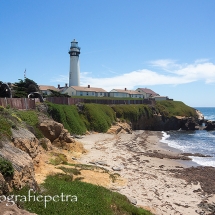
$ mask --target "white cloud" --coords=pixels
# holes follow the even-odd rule
[[[159,60],[150,62],[150,65],[153,65],[154,69],[153,70],[145,69],[134,71],[120,75],[114,76],[110,78],[93,78],[90,73],[81,73],[81,86],[87,86],[89,83],[91,86],[104,88],[105,90],[109,91],[113,89],[121,89],[125,88],[132,89],[136,89],[138,85],[143,87],[151,85],[176,85],[189,83],[197,81],[204,81],[206,84],[211,83],[215,83],[215,64],[212,63],[205,59],[198,60],[191,64],[178,64],[173,60],[168,59],[166,60]],[[64,76],[60,76],[57,82],[61,82],[68,83],[68,77]],[[164,73],[161,71],[165,71],[168,70],[168,73]]]
[[[167,69],[174,66],[175,67],[177,65],[175,60],[169,59],[162,59],[158,60],[148,62],[152,65],[152,66],[161,68],[166,69]]]

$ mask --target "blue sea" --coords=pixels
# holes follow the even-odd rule
[[[211,131],[201,130],[197,130],[195,131],[175,131],[163,132],[163,137],[161,141],[162,142],[167,144],[171,147],[178,149],[184,152],[197,153],[199,153],[212,156],[213,157],[198,157],[190,156],[194,162],[198,164],[198,165],[207,166],[211,166],[215,167],[215,130]],[[195,107],[195,109],[199,110],[204,116],[204,118],[210,120],[214,120],[215,122],[215,107]]]

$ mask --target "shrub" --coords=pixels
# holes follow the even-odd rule
[[[48,112],[52,117],[54,120],[58,122],[63,124],[66,129],[70,132],[74,134],[84,134],[86,131],[86,127],[84,122],[82,116],[79,115],[77,107],[74,105],[69,106],[67,105],[61,105],[50,103],[48,103],[49,109],[48,107]]]
[[[188,106],[183,103],[184,102],[178,101],[170,101],[166,100],[168,101],[162,101],[156,102],[156,108],[162,115],[170,117],[173,116],[181,116],[194,117],[196,116],[196,112],[195,109]]]
[[[93,130],[99,132],[105,132],[109,129],[112,124],[116,119],[115,114],[111,107],[106,105],[96,104],[84,104],[84,114],[88,122],[86,125],[88,129],[89,130]]]
[[[5,137],[10,137],[12,135],[11,128],[11,124],[8,120],[7,118],[0,116],[0,138]]]
[[[4,111],[4,107],[2,106],[0,106],[0,111]]]
[[[24,111],[17,111],[16,113],[17,119],[21,119],[23,121],[28,125],[33,127],[33,129],[31,129],[31,133],[33,130],[35,135],[37,138],[42,138],[43,136],[41,132],[38,128],[38,126],[39,122],[38,117],[36,112],[32,110],[26,110]]]
[[[14,170],[14,169],[11,162],[3,158],[0,158],[0,172],[1,172],[3,176],[8,177],[9,177],[13,176]]]
[[[142,115],[149,117],[148,118],[153,116],[151,108],[147,105],[116,105],[111,107],[113,108],[113,109],[116,113],[117,118],[120,118],[122,120],[124,119],[132,122],[136,122]]]
[[[61,164],[67,164],[68,160],[66,156],[66,155],[59,153],[53,153],[53,154],[55,157],[49,160],[51,161],[49,161],[52,165],[56,165],[54,166]]]

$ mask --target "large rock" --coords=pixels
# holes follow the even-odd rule
[[[203,122],[204,124],[204,115],[198,110],[196,110],[196,112],[198,119],[200,125],[202,125]]]
[[[40,145],[38,140],[33,133],[32,133],[26,129],[22,128],[18,129],[12,129],[12,141],[15,147],[16,147],[29,154],[31,158],[35,158],[40,152],[41,154],[42,149],[41,145]]]
[[[52,120],[46,120],[43,122],[41,122],[39,127],[42,132],[44,136],[50,140],[54,146],[69,150],[71,149],[73,143],[74,145],[75,141],[66,128],[65,130],[63,126],[63,125]]]
[[[61,133],[64,128],[62,124],[60,123],[58,123],[52,120],[45,120],[45,121],[40,123],[39,127],[45,137],[47,138],[52,142],[59,137]]]
[[[8,190],[12,190],[12,188],[20,189],[21,188],[25,186],[29,186],[29,187],[37,190],[38,186],[35,180],[34,167],[32,158],[25,152],[15,147],[10,141],[6,140],[5,140],[3,141],[2,142],[2,146],[0,152],[0,157],[1,157],[11,162],[14,168],[14,173],[13,177],[10,177],[4,178],[7,184],[4,186],[4,189],[0,188],[1,192],[5,193]],[[1,176],[0,182],[4,184],[4,181]],[[6,188],[5,190],[5,186],[8,186],[7,190]]]
[[[0,214],[3,215],[36,215],[35,213],[31,213],[29,212],[18,208],[17,205],[13,205],[9,206],[11,205],[7,206],[7,204],[6,206],[7,202],[1,202],[0,205]]]
[[[183,117],[185,118],[181,119],[181,126],[180,126],[182,130],[195,130],[198,125],[196,121],[193,117]]]
[[[180,129],[185,130],[195,130],[197,125],[198,125],[198,119],[193,117],[184,117],[178,116],[166,117],[159,114],[154,114],[153,117],[142,116],[137,122],[132,122],[132,129],[135,130],[148,130],[159,131],[178,130]]]
[[[132,132],[131,124],[121,122],[117,122],[116,124],[111,126],[111,128],[106,132],[109,134],[115,134],[126,133],[131,134]]]
[[[211,130],[214,130],[215,128],[215,121],[212,121],[208,120],[207,119],[206,124],[205,130],[209,130],[207,131]]]

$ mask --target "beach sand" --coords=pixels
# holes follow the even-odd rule
[[[179,151],[175,150],[160,142],[162,136],[162,132],[150,131],[135,131],[131,134],[90,134],[83,137],[80,141],[88,152],[79,157],[77,162],[84,164],[95,164],[103,167],[114,173],[120,173],[121,183],[106,183],[104,186],[114,191],[116,191],[128,197],[132,203],[149,210],[153,213],[159,215],[168,215],[179,214],[184,215],[193,214],[214,214],[210,212],[210,206],[213,208],[215,196],[213,192],[207,194],[198,181],[187,180],[186,176],[196,169],[188,169],[185,167],[196,166],[196,164],[186,160],[188,157],[181,155]],[[98,180],[102,180],[102,176],[97,180],[97,184],[101,184]],[[198,174],[198,171],[188,177],[192,179],[192,175]],[[205,178],[207,178],[207,171],[212,171],[206,169]],[[213,172],[211,182],[213,184]]]

